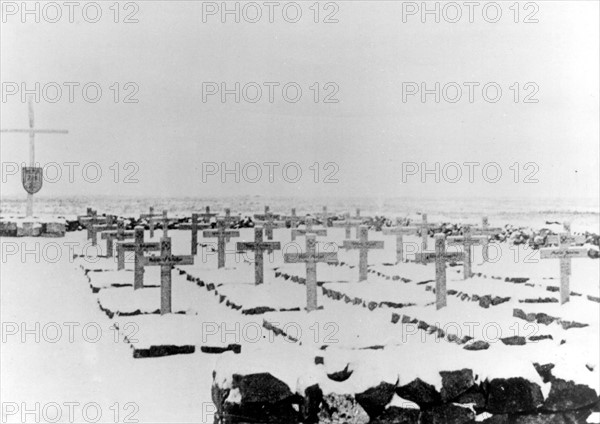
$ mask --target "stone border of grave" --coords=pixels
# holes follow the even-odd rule
[[[491,424],[570,423],[584,423],[593,411],[600,411],[600,399],[596,391],[588,386],[557,378],[552,375],[553,364],[535,364],[531,365],[544,382],[551,385],[548,396],[544,397],[540,385],[520,376],[481,381],[475,370],[468,368],[439,372],[441,379],[441,389],[418,378],[402,385],[383,381],[359,393],[324,393],[319,384],[319,379],[311,385],[291,387],[271,374],[268,370],[246,374],[237,374],[229,370],[226,378],[215,370],[211,393],[217,410],[215,422],[233,423],[252,422],[266,422],[291,424],[308,423],[335,423],[344,422],[378,424],[403,423],[408,424],[458,424],[475,422],[476,415],[485,414],[481,422]],[[332,381],[341,382],[350,377],[353,371],[346,369],[326,375]],[[324,363],[324,357],[315,356],[314,361],[315,367]],[[401,406],[393,406],[392,399],[398,396],[402,401]],[[221,387],[222,380],[227,382]]]

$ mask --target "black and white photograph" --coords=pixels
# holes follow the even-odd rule
[[[403,1],[399,0],[131,0],[0,0],[0,249],[0,423],[211,424],[600,424],[600,2],[596,0]]]

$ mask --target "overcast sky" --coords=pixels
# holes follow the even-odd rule
[[[4,5],[1,35],[2,129],[27,127],[27,104],[10,92],[24,83],[32,90],[39,81],[42,98],[34,107],[37,128],[69,129],[69,135],[39,135],[36,139],[36,160],[42,164],[61,163],[62,178],[56,178],[56,167],[47,168],[48,178],[40,195],[104,194],[193,196],[235,194],[346,196],[523,196],[598,197],[599,117],[599,62],[598,1],[537,2],[538,8],[521,5],[518,18],[508,2],[501,2],[502,17],[493,24],[496,10],[482,2],[469,22],[469,8],[462,6],[462,20],[450,24],[457,11],[442,3],[440,23],[435,23],[435,16],[403,13],[413,11],[407,2],[353,1],[320,4],[317,24],[313,2],[298,2],[303,16],[294,24],[296,9],[282,1],[274,10],[273,23],[269,23],[269,8],[262,6],[263,17],[255,24],[256,8],[240,3],[240,24],[233,15],[202,15],[217,3],[182,1],[143,1],[121,6],[117,24],[111,2],[101,3],[102,17],[94,24],[86,21],[77,7],[70,24],[67,7],[62,7],[63,17],[55,24],[56,8],[40,3],[40,23]],[[9,164],[28,161],[26,134],[2,134],[3,195],[23,195],[20,177]],[[231,93],[222,103],[220,94],[206,96],[206,83],[219,88],[223,81],[229,89],[247,85],[238,104]],[[420,94],[405,97],[408,91],[424,83],[432,90],[440,82],[440,103],[430,93],[423,103]],[[225,184],[213,162],[233,170],[239,162],[239,184],[230,173]],[[81,87],[90,82],[103,89],[101,99],[93,104],[94,88],[88,90],[89,102],[83,97]],[[422,184],[420,170],[422,162],[432,171],[439,162],[440,182],[430,173]],[[271,184],[268,165],[261,165],[262,177],[258,183],[254,163],[276,162]],[[69,181],[67,162],[77,162],[73,183]],[[55,91],[52,82],[62,86],[62,98],[54,103]],[[302,98],[293,104],[294,86],[302,88]],[[66,83],[77,83],[72,104]],[[262,86],[262,98],[253,104],[256,85]],[[277,83],[272,104],[267,83]],[[85,17],[93,21],[96,10],[88,6]],[[453,104],[457,86],[462,87],[462,98]],[[502,97],[494,104],[495,87],[502,89]],[[467,83],[476,83],[471,103]],[[96,163],[103,176],[94,184]],[[461,164],[462,178],[458,177],[453,163]],[[115,102],[115,83],[119,83],[119,102]],[[285,100],[281,88],[290,82],[290,86]],[[129,14],[137,23],[122,23]],[[123,103],[127,94],[138,103]],[[218,173],[202,179],[204,170]],[[469,182],[469,169],[474,169],[473,182]],[[417,174],[403,177],[403,169]],[[123,183],[128,174],[135,183]],[[481,89],[488,83],[487,99]],[[480,163],[469,168],[464,162]]]

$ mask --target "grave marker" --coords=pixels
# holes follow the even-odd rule
[[[482,251],[483,260],[488,263],[489,255],[489,237],[497,234],[502,233],[503,229],[498,227],[490,227],[488,217],[483,215],[482,220],[481,228],[474,228],[475,235],[486,236],[485,244],[483,244]]]
[[[285,217],[286,221],[290,223],[290,228],[295,228],[300,224],[301,218],[296,215],[296,208],[292,208],[291,211],[291,215]]]
[[[154,213],[154,207],[150,206],[152,207],[149,207],[149,213],[147,214],[140,214],[140,219],[144,219],[148,221],[150,233],[150,238],[154,238],[154,221],[150,218],[155,218],[159,216],[161,215],[159,215]]]
[[[185,223],[179,224],[178,229],[185,230],[191,230],[191,255],[197,255],[198,239],[198,231],[203,230],[210,227],[210,224],[206,222],[200,223],[198,218],[206,214],[193,213],[191,223]]]
[[[350,218],[349,214],[346,214],[343,221],[333,221],[333,227],[340,227],[345,228],[345,238],[348,239],[351,237],[351,229],[356,227],[356,235],[358,238],[359,227],[362,223],[362,220],[352,219]]]
[[[316,265],[318,262],[331,263],[337,263],[337,252],[327,252],[317,253],[316,248],[316,236],[313,234],[306,234],[306,252],[298,254],[294,253],[286,253],[284,256],[284,263],[298,263],[305,262],[306,267],[307,312],[310,312],[318,309],[317,294],[317,286]]]
[[[231,211],[228,207],[223,210],[225,211],[225,215],[222,219],[223,219],[227,228],[231,228],[232,224],[236,224],[239,220],[239,216],[233,216],[231,215]]]
[[[269,211],[269,206],[265,206],[265,210],[264,214],[256,214],[253,216],[257,219],[259,223],[263,225],[265,230],[265,234],[268,240],[273,240],[273,228],[281,228],[285,223],[281,221],[275,221],[275,219],[281,217],[277,214],[274,214]]]
[[[237,251],[255,251],[255,257],[254,261],[255,265],[255,285],[263,284],[264,280],[264,252],[266,251],[270,252],[273,250],[280,250],[281,246],[279,242],[263,242],[263,230],[260,226],[254,228],[254,242],[237,242]]]
[[[161,315],[167,314],[172,312],[172,270],[175,265],[193,265],[194,261],[194,256],[176,256],[171,253],[171,238],[165,235],[160,242],[160,256],[153,255],[148,257],[143,257],[143,266],[161,266]]]
[[[116,216],[108,214],[104,218],[104,222],[100,224],[93,225],[91,231],[92,245],[97,245],[97,233],[103,233],[109,231],[116,230],[116,224],[118,219]]]
[[[368,241],[368,227],[362,224],[359,228],[359,235],[358,240],[345,240],[343,243],[343,248],[348,249],[359,249],[359,281],[363,281],[367,280],[368,266],[368,249],[384,249],[384,241]]]
[[[291,229],[291,241],[295,241],[296,237],[300,235],[304,235],[313,234],[317,236],[327,236],[327,229],[313,229],[314,219],[310,216],[306,217],[305,229],[295,228]]]
[[[436,278],[436,309],[441,309],[447,305],[446,276],[446,260],[456,260],[462,258],[464,255],[460,252],[446,252],[446,238],[444,234],[435,234],[435,252],[429,252],[417,253],[416,256],[417,260],[424,263],[430,262],[431,260],[435,260]]]
[[[328,227],[328,218],[334,214],[328,214],[327,206],[323,206],[322,212],[319,214],[317,214],[321,219],[324,227]]]
[[[563,239],[563,243],[581,245],[586,242],[586,237],[582,235],[571,235],[571,222],[565,221],[563,225],[565,232]],[[546,239],[546,245],[559,245],[561,239],[561,235],[548,235]]]
[[[87,232],[87,239],[92,239],[94,231],[93,228],[95,226],[106,222],[106,217],[99,217],[96,210],[92,210],[90,216],[82,218],[81,221],[82,225],[86,228]]]
[[[121,270],[125,268],[125,260],[124,251],[120,247],[118,242],[133,238],[135,235],[134,231],[130,230],[125,231],[125,222],[120,218],[117,222],[117,229],[114,233],[109,231],[110,234],[106,237],[111,237],[117,241],[117,270]]]
[[[486,246],[488,242],[487,236],[472,236],[470,225],[463,228],[463,236],[448,236],[447,241],[454,244],[462,244],[464,256],[463,263],[463,279],[472,278],[472,246],[479,245]]]
[[[161,250],[161,244],[158,242],[144,242],[144,226],[136,226],[134,230],[134,242],[118,241],[117,244],[117,249],[124,251],[134,251],[134,290],[141,289],[144,285],[143,281],[144,271],[144,252],[157,251]]]
[[[156,216],[150,218],[150,222],[157,223],[155,222],[160,222],[162,225],[162,232],[163,232],[162,236],[164,237],[168,237],[168,227],[170,223],[175,222],[178,220],[174,218],[168,218],[168,210],[163,210],[162,215],[154,215]],[[152,235],[153,231],[151,231]]]
[[[570,284],[569,277],[571,273],[571,258],[584,258],[588,257],[588,249],[583,247],[569,247],[570,240],[571,236],[568,234],[561,234],[558,247],[554,248],[544,248],[540,249],[540,259],[560,259],[560,282],[560,302],[563,304],[569,301],[570,293]]]
[[[222,218],[218,218],[217,223],[217,229],[203,231],[203,238],[211,238],[216,237],[218,242],[217,246],[218,256],[218,268],[222,268],[225,267],[225,245],[228,240],[232,237],[240,237],[240,231],[228,230],[226,228],[225,220]]]
[[[422,240],[422,250],[423,252],[427,251],[428,243],[428,232],[429,228],[433,227],[433,225],[428,223],[427,219],[427,215],[426,213],[422,213],[422,222],[419,224],[415,224],[415,226],[419,227],[421,232]]]
[[[203,222],[206,223],[210,223],[211,218],[216,217],[217,215],[217,213],[211,213],[210,210],[210,206],[206,206],[205,211],[205,212],[197,215],[201,216],[203,218]]]
[[[396,235],[396,257],[397,263],[401,263],[404,259],[403,246],[403,239],[404,235],[414,235],[418,234],[418,228],[410,226],[398,226],[394,227],[383,227],[383,235]]]

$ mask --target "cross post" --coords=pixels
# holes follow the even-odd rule
[[[67,130],[37,129],[35,129],[33,104],[30,97],[28,100],[29,124],[29,129],[2,129],[0,132],[5,133],[25,133],[29,134],[29,168],[36,168],[35,157],[35,134],[68,134]],[[28,193],[27,196],[26,217],[33,217],[33,204],[34,202],[33,193],[26,189]],[[41,183],[39,189],[41,189]]]
[[[144,219],[148,221],[150,233],[150,238],[154,238],[154,223],[155,221],[151,219],[160,216],[160,215],[154,213],[154,207],[150,206],[149,209],[149,213],[147,214],[140,214],[140,219]]]
[[[343,248],[348,249],[359,249],[359,281],[367,281],[368,265],[368,253],[369,249],[384,249],[384,241],[368,241],[368,226],[362,224],[359,228],[359,235],[358,240],[345,240],[343,243]]]
[[[327,236],[327,229],[313,229],[314,221],[313,217],[309,216],[305,219],[305,229],[295,228],[291,228],[291,241],[295,241],[296,237],[311,234],[318,236]]]
[[[217,223],[217,229],[207,230],[203,230],[203,238],[210,238],[217,237],[218,267],[221,268],[225,267],[225,247],[227,241],[232,237],[240,237],[240,232],[233,230],[227,230],[226,227],[225,220],[222,218],[218,218]]]
[[[446,236],[443,234],[436,234],[434,238],[435,240],[435,252],[427,252],[417,253],[416,257],[419,262],[427,263],[434,259],[435,263],[436,285],[436,309],[440,309],[447,306],[446,273],[446,261],[459,259],[463,257],[463,253],[459,252],[446,252]]]
[[[191,230],[191,254],[196,256],[198,245],[198,232],[211,226],[209,223],[205,222],[200,223],[198,218],[207,214],[192,213],[192,218],[191,223],[187,223],[179,224],[178,229],[185,230]]]
[[[95,233],[93,227],[102,223],[106,222],[106,217],[98,217],[96,210],[92,210],[90,216],[81,218],[81,224],[86,228],[87,232],[87,239],[92,239],[92,244],[95,245],[93,238]]]
[[[171,238],[167,236],[161,237],[160,246],[160,256],[153,255],[148,257],[143,257],[143,266],[161,266],[161,315],[167,314],[172,312],[172,270],[175,265],[193,265],[194,261],[194,256],[176,256],[171,253]]]
[[[356,227],[357,238],[360,224],[362,224],[362,220],[358,219],[351,219],[349,215],[350,214],[346,214],[343,221],[333,221],[333,227],[340,227],[345,228],[345,238],[348,239],[351,237],[351,229]]]
[[[286,221],[290,223],[290,227],[292,228],[296,228],[299,224],[301,219],[296,214],[296,208],[292,208],[291,211],[291,215],[285,217]]]
[[[135,256],[134,263],[134,290],[143,288],[144,284],[144,252],[157,251],[161,250],[161,244],[158,242],[144,242],[144,226],[136,226],[134,230],[134,242],[118,241],[118,249],[125,251],[133,251]]]
[[[299,263],[304,262],[306,266],[307,311],[311,312],[318,309],[317,292],[317,269],[316,265],[318,262],[331,263],[337,263],[337,252],[326,252],[318,253],[316,248],[317,244],[315,234],[306,234],[306,249],[304,253],[284,253],[284,263]]]
[[[583,258],[588,257],[588,249],[583,247],[569,247],[570,239],[570,235],[565,233],[560,236],[558,248],[544,248],[540,249],[540,259],[560,259],[560,282],[560,300],[561,304],[568,302],[570,297],[570,285],[571,263],[571,258]]]
[[[462,244],[464,253],[463,268],[463,279],[472,278],[472,246],[477,245],[481,245],[486,246],[488,242],[487,236],[474,236],[472,235],[470,226],[465,226],[463,230],[463,236],[449,236],[447,239],[449,243],[458,244]]]
[[[411,235],[419,233],[417,227],[408,226],[404,227],[400,226],[394,227],[383,227],[383,235],[396,235],[396,257],[397,263],[403,262],[404,258],[403,245],[403,239],[404,235]]]
[[[254,228],[254,242],[237,242],[237,251],[255,251],[255,256],[254,260],[255,266],[255,285],[259,285],[264,283],[264,252],[266,251],[270,252],[273,250],[280,250],[281,248],[280,242],[263,242],[263,228],[259,226]]]
[[[133,238],[135,235],[134,231],[129,230],[125,231],[125,222],[120,218],[117,222],[117,230],[113,232],[109,232],[110,234],[106,237],[111,237],[117,241],[117,270],[121,270],[125,268],[125,255],[118,242]]]

